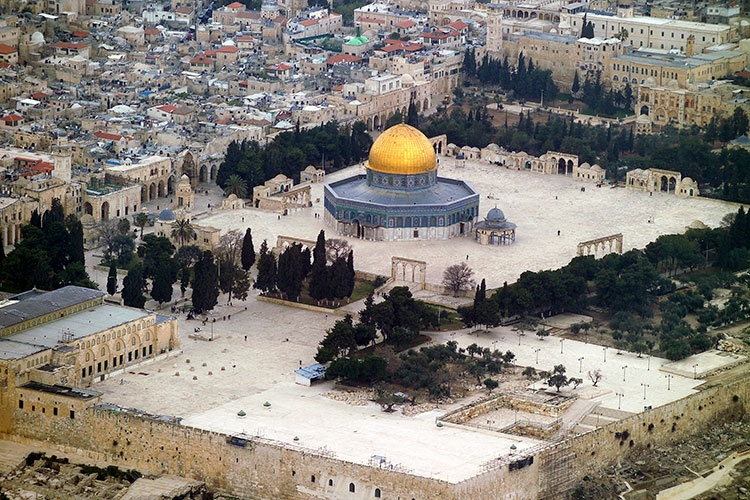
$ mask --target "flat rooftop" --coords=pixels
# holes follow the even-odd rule
[[[102,395],[102,393],[83,389],[59,385],[50,385],[32,381],[20,386],[23,389],[29,389],[56,395],[75,398],[76,399],[89,400]]]
[[[78,304],[106,295],[100,291],[78,286],[66,286],[53,291],[41,293],[34,291],[25,292],[11,298],[20,302],[0,308],[0,328],[4,328],[69,307]]]
[[[0,359],[19,359],[43,350],[49,349],[58,346],[64,332],[70,332],[73,341],[150,315],[146,312],[115,305],[104,304],[100,306],[71,315],[59,319],[24,331],[7,337],[0,338]]]

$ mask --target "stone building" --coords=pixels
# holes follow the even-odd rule
[[[365,239],[391,241],[425,239],[445,239],[470,234],[478,213],[479,195],[466,182],[437,176],[438,167],[433,145],[420,131],[406,124],[401,124],[390,128],[377,138],[370,151],[365,173],[327,184],[324,188],[325,221],[340,234]]]
[[[109,165],[105,167],[105,172],[115,177],[122,178],[126,182],[138,183],[141,187],[141,202],[146,202],[154,199],[166,197],[174,192],[175,176],[170,158],[159,156],[149,156],[133,164],[129,159],[118,165]]]
[[[681,172],[657,169],[641,169],[637,168],[627,172],[626,177],[626,188],[649,193],[658,192],[662,192],[674,194],[683,197],[695,197],[699,196],[698,183],[689,177],[682,178]]]
[[[606,171],[597,164],[591,165],[588,163],[584,163],[573,168],[573,178],[600,183],[605,180]]]
[[[15,387],[30,383],[39,383],[51,385],[61,384],[82,387],[112,375],[130,366],[180,348],[176,319],[138,309],[134,309],[104,302],[105,292],[74,286],[67,286],[51,292],[32,290],[10,297],[0,311],[0,368],[0,387]],[[35,404],[32,399],[17,404]],[[50,416],[56,415],[56,411],[50,408]]]
[[[535,157],[525,152],[509,152],[493,143],[482,149],[480,155],[481,160],[501,166],[518,170],[528,170],[532,172],[547,174],[575,175],[576,170],[578,167],[578,156],[572,154],[550,151],[544,154],[539,157]],[[448,151],[452,150],[449,144]]]

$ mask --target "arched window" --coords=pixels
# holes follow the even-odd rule
[[[103,346],[101,349],[101,354],[103,357],[106,353],[106,350]]]
[[[378,488],[375,489],[374,497],[377,498],[381,498],[381,490]]]
[[[311,483],[315,483],[316,480],[315,475],[311,475]]]
[[[134,336],[131,341],[131,345],[135,346],[136,344],[136,340]]]
[[[354,483],[350,483],[349,486],[349,492],[355,492],[355,487]]]
[[[328,484],[329,486],[333,486],[333,480],[331,479],[329,479]]]
[[[150,332],[146,332],[146,340],[149,341],[150,339]]]

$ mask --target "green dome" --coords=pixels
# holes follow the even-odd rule
[[[362,45],[370,41],[365,37],[360,35],[347,42],[346,45],[357,46]]]

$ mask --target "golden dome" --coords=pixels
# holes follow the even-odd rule
[[[416,128],[402,123],[388,129],[377,138],[371,148],[369,155],[368,168],[377,172],[403,175],[427,173],[437,168],[435,152],[428,138]]]

